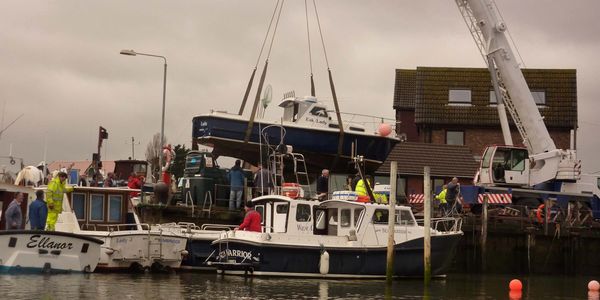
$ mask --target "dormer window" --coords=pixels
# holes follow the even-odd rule
[[[471,90],[467,89],[450,89],[449,92],[449,99],[448,104],[454,106],[470,106],[471,104]]]
[[[539,91],[532,90],[534,91],[531,91],[532,96],[535,102],[538,107],[544,107],[546,106],[546,102],[545,91]],[[489,100],[490,106],[496,106],[498,103],[495,93],[492,89],[489,93]]]

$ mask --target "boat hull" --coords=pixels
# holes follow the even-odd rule
[[[60,232],[14,230],[16,231],[0,231],[0,273],[58,273],[81,272],[94,272],[99,262],[102,240],[76,234]]]
[[[331,248],[315,246],[311,247],[251,242],[233,239],[229,240],[219,240],[214,243],[214,247],[219,251],[219,260],[214,264],[221,273],[239,275],[244,274],[278,276],[324,277],[355,278],[371,278],[384,277],[386,270],[387,247],[347,247]],[[400,277],[422,277],[424,273],[423,262],[423,239],[419,238],[395,245],[394,268],[394,275]],[[450,265],[457,245],[463,234],[449,234],[431,237],[431,272],[433,276],[443,275]],[[329,256],[328,272],[324,274],[320,268],[321,256],[325,249]]]
[[[117,231],[106,234],[99,232],[81,232],[85,235],[95,237],[104,241],[97,270],[99,272],[142,272],[149,270],[156,272],[167,272],[173,269],[178,269],[181,265],[182,259],[186,246],[186,238],[181,236],[160,234],[156,232],[149,233],[142,230],[131,230],[129,231]]]
[[[392,149],[399,141],[398,139],[371,134],[348,131],[344,133],[342,144],[341,155],[336,159],[340,134],[339,130],[325,128],[301,126],[290,124],[284,124],[285,131],[284,144],[293,146],[294,152],[304,154],[309,172],[320,172],[324,167],[336,172],[347,172],[353,168],[352,155],[363,155],[367,171],[374,171],[383,163]],[[266,140],[260,138],[260,131],[270,125],[278,125],[273,123],[258,120],[254,122],[247,144],[245,138],[248,121],[235,116],[209,114],[198,116],[193,119],[193,138],[195,143],[211,146],[217,154],[239,158],[252,163],[257,163],[260,158],[260,143],[264,144]],[[281,127],[270,127],[265,130],[268,136],[268,144],[273,145],[281,144]]]

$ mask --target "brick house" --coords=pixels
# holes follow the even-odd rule
[[[396,111],[396,118],[400,125],[396,129],[398,134],[405,137],[406,141],[442,144],[455,144],[468,146],[475,156],[480,156],[485,147],[492,144],[504,144],[500,127],[495,98],[488,69],[484,68],[460,68],[418,67],[412,70],[404,69],[396,70],[394,101],[393,107]],[[576,71],[572,69],[523,69],[523,73],[547,127],[558,148],[569,149],[570,129],[577,129],[577,100]],[[515,144],[522,145],[520,137],[509,115],[513,140]]]
[[[470,184],[478,166],[477,162],[486,146],[494,144],[504,144],[498,116],[495,98],[488,69],[482,68],[462,68],[418,67],[414,69],[397,69],[396,74],[393,106],[396,111],[396,119],[399,124],[396,128],[397,133],[405,142],[396,146],[386,161],[376,173],[382,176],[389,172],[389,161],[394,160],[398,161],[398,195],[406,195],[423,192],[423,166],[427,165],[431,166],[432,186],[439,186],[454,176],[459,177],[461,183]],[[572,69],[524,69],[523,72],[547,127],[558,148],[569,148],[570,130],[577,128],[577,104],[576,71]],[[511,125],[513,143],[520,145],[522,140],[509,114],[508,118]]]

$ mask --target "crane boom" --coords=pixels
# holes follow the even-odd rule
[[[495,11],[493,2],[489,0],[455,0],[482,55],[491,59],[498,70],[498,82],[504,95],[502,100],[507,106],[523,139],[524,144],[532,155],[553,151],[556,147],[547,129],[522,73],[505,34],[506,26],[498,17]],[[490,66],[491,70],[495,66]]]

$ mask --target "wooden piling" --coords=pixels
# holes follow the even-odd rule
[[[394,239],[395,227],[395,220],[396,192],[397,170],[397,162],[392,160],[390,167],[390,191],[389,202],[388,235],[387,255],[387,259],[386,278],[388,283],[392,283],[394,272],[394,247],[395,243]]]
[[[430,170],[430,166],[425,166],[424,169],[424,254],[424,283],[428,287],[431,279],[431,214],[431,191]]]
[[[488,214],[488,199],[489,195],[486,193],[483,198],[482,211],[481,237],[481,271],[485,271],[486,269],[486,252],[487,236]]]

